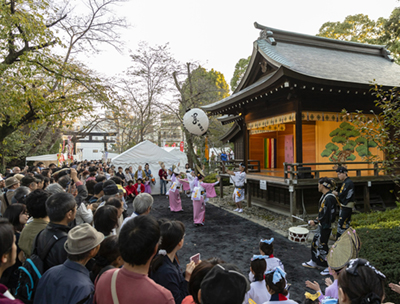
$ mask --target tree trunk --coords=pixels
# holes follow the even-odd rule
[[[199,161],[194,151],[192,136],[191,132],[190,134],[185,128],[185,135],[187,142],[187,147],[188,151],[187,153],[189,165],[194,169],[196,164],[201,168],[200,162]]]

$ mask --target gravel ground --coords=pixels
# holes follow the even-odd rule
[[[274,245],[274,255],[281,259],[285,267],[288,283],[292,284],[290,292],[291,299],[303,303],[306,280],[317,280],[324,290],[323,283],[325,277],[322,277],[317,269],[302,268],[301,263],[310,260],[310,251],[309,244],[300,244],[292,242],[287,239],[287,228],[293,226],[285,217],[273,213],[257,207],[247,208],[243,214],[232,212],[233,208],[227,199],[213,199],[206,207],[205,226],[197,227],[193,226],[192,202],[185,195],[181,195],[184,212],[174,213],[168,209],[168,200],[163,196],[154,196],[154,203],[151,214],[157,218],[166,218],[183,221],[186,228],[185,245],[178,253],[183,270],[191,255],[201,252],[201,259],[207,259],[213,257],[218,257],[229,263],[236,264],[247,277],[249,271],[250,259],[253,254],[259,254],[258,247],[260,238],[275,238]]]

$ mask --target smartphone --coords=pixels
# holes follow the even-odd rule
[[[200,261],[200,253],[198,253],[196,254],[191,257],[190,258],[191,263],[192,261],[196,264],[198,264]]]

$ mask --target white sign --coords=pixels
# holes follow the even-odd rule
[[[267,190],[267,184],[266,180],[260,180],[260,189],[263,190]]]

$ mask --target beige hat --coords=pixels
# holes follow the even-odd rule
[[[15,174],[14,177],[16,177],[20,182],[22,179],[22,178],[26,177],[22,174]]]
[[[15,177],[14,176],[7,178],[5,181],[5,187],[8,188],[9,188],[14,185],[20,183],[20,181]]]
[[[341,269],[346,266],[347,263],[352,259],[358,258],[358,255],[361,248],[361,242],[355,230],[350,226],[333,245],[329,250],[327,257],[327,263],[332,269],[337,270]]]
[[[69,254],[78,255],[87,252],[91,250],[100,244],[104,239],[104,235],[87,223],[85,223],[75,227],[68,232],[67,240],[64,245],[65,250]]]

